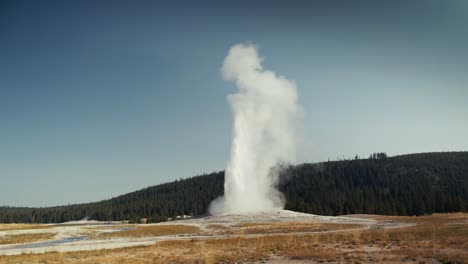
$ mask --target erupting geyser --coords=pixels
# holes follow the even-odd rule
[[[270,211],[284,208],[284,201],[283,196],[275,187],[278,177],[278,170],[274,169],[278,164],[292,162],[295,156],[294,127],[295,118],[300,108],[297,102],[297,95],[295,83],[268,70],[263,69],[261,64],[262,60],[258,55],[256,47],[248,44],[239,44],[232,47],[222,66],[222,75],[225,80],[235,82],[238,89],[237,93],[228,96],[228,100],[231,106],[233,118],[233,138],[231,148],[231,156],[225,172],[225,195],[213,201],[209,210],[211,214],[233,213],[237,214]]]

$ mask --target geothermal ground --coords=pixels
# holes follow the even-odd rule
[[[242,215],[226,215],[168,222],[156,224],[129,224],[82,221],[53,225],[37,225],[15,224],[0,225],[0,263],[160,263],[164,262],[181,263],[215,263],[224,262],[275,263],[372,262],[447,263],[468,263],[468,214],[441,214],[417,217],[394,217],[370,215],[356,215],[335,217],[306,214],[283,210],[274,212]]]

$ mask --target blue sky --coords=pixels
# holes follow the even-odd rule
[[[0,1],[0,201],[0,205],[43,206],[100,200],[166,181],[224,169],[229,156],[231,125],[231,117],[226,95],[235,91],[234,84],[223,82],[220,71],[223,59],[232,45],[244,42],[257,43],[266,67],[296,82],[304,114],[301,124],[301,142],[298,147],[298,162],[311,162],[383,151],[391,155],[433,151],[468,150],[468,6],[465,1],[296,1],[286,4],[279,1],[184,2],[128,1]]]

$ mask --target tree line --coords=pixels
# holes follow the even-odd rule
[[[337,215],[361,213],[370,214],[401,215],[417,215],[444,212],[468,211],[468,152],[444,152],[415,154],[388,157],[383,153],[372,154],[368,159],[353,158],[355,159],[304,164],[284,167],[281,171],[280,180],[277,187],[283,194],[286,201],[285,209],[323,215]],[[0,208],[0,223],[54,223],[79,220],[86,218],[104,221],[112,221],[129,220],[137,223],[141,218],[147,218],[149,222],[159,222],[178,215],[205,216],[212,200],[223,194],[224,172],[220,171],[162,184],[154,186],[99,202],[40,208],[12,207],[4,206]]]

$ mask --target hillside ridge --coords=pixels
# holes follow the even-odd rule
[[[440,212],[467,211],[468,191],[468,152],[439,152],[408,154],[388,157],[382,153],[377,153],[366,159],[359,158],[315,163],[306,163],[293,166],[283,167],[278,187],[286,199],[285,209],[300,212],[327,215],[360,214],[416,215]],[[48,223],[80,220],[87,217],[95,220],[114,221],[125,220],[138,221],[142,218],[147,218],[151,222],[165,221],[170,217],[181,215],[203,216],[207,214],[207,208],[212,200],[223,194],[224,171],[219,171],[152,186],[105,200],[89,203],[37,208],[0,206],[0,221],[5,223],[16,222]]]

